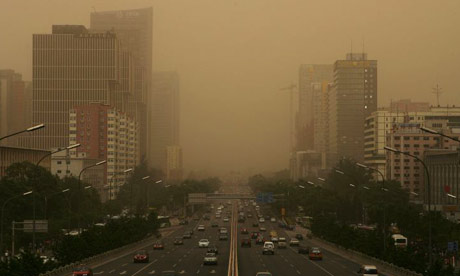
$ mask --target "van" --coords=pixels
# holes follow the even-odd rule
[[[272,242],[265,242],[263,246],[263,251],[262,253],[263,255],[268,254],[274,255],[274,243]]]

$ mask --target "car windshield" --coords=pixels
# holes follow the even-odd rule
[[[378,275],[378,273],[377,269],[373,268],[367,268],[365,270],[364,268],[364,272],[367,274],[376,275]]]

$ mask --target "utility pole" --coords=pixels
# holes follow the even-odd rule
[[[442,95],[442,88],[438,86],[440,85],[436,84],[436,87],[432,88],[433,90],[433,92],[432,93],[436,95],[437,102],[437,106],[439,106],[439,98],[441,93]]]

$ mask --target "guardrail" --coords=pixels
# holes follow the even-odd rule
[[[237,233],[238,235],[237,226],[237,207],[234,203],[232,210],[231,230],[230,247],[229,253],[228,276],[238,276],[238,267],[237,248],[238,248],[237,243]]]
[[[62,275],[65,273],[70,273],[73,269],[77,267],[81,264],[84,263],[88,264],[93,262],[102,260],[111,256],[127,251],[131,250],[144,243],[151,242],[157,238],[154,236],[150,236],[144,239],[112,250],[96,255],[86,258],[77,262],[65,265],[48,272],[40,274],[39,276],[55,276]],[[158,231],[161,232],[166,232],[173,231],[181,227],[179,226],[171,226],[173,227],[163,228]]]

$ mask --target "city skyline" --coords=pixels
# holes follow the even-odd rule
[[[337,2],[333,5],[314,3],[308,4],[295,1],[287,1],[281,6],[275,1],[267,1],[265,5],[243,2],[212,4],[199,0],[193,4],[182,1],[173,4],[167,1],[153,2],[154,24],[154,70],[175,70],[181,75],[182,109],[181,115],[182,129],[181,133],[184,151],[184,168],[201,171],[205,168],[211,173],[253,167],[252,171],[265,171],[287,167],[289,141],[288,98],[277,89],[296,81],[296,72],[300,64],[330,64],[352,48],[359,53],[364,47],[371,57],[379,61],[379,103],[383,106],[388,105],[391,99],[415,98],[435,104],[435,97],[431,90],[438,82],[443,89],[441,104],[454,103],[459,89],[452,76],[458,75],[458,54],[451,50],[460,43],[454,27],[460,24],[453,11],[458,8],[458,2],[447,0],[445,5],[437,5],[428,1],[421,1],[416,7],[408,3],[391,2],[378,4],[378,14],[373,4],[362,1],[362,8],[369,10],[369,14],[358,13],[350,6]],[[128,4],[122,1],[101,2],[85,1],[65,6],[55,1],[44,1],[38,6],[27,1],[6,1],[10,12],[20,11],[30,19],[3,32],[1,36],[5,51],[0,54],[3,68],[10,68],[23,75],[24,80],[30,80],[31,33],[49,33],[51,24],[82,24],[89,27],[90,12],[151,7],[151,1],[133,1]],[[212,152],[225,152],[224,157],[216,159],[202,154],[204,150]],[[328,19],[343,15],[339,25],[325,23]],[[244,60],[253,61],[245,69],[238,65]],[[10,40],[2,37],[13,33],[18,34],[17,38]],[[435,38],[437,43],[424,43],[427,36]],[[327,10],[328,14],[316,15],[314,10]],[[228,130],[214,131],[219,125],[226,125]],[[430,11],[423,21],[416,19]],[[262,35],[267,28],[272,28],[270,34]],[[210,101],[217,106],[202,106]],[[314,24],[302,18],[313,18]],[[253,19],[262,12],[267,15]],[[36,15],[41,12],[48,16],[43,17]],[[263,137],[264,145],[257,143]],[[270,158],[262,157],[264,151]],[[298,33],[298,27],[302,27],[302,32]],[[60,13],[50,11],[51,7]],[[224,30],[228,37],[219,31]],[[211,26],[207,21],[216,23]],[[198,142],[196,136],[202,137]]]

